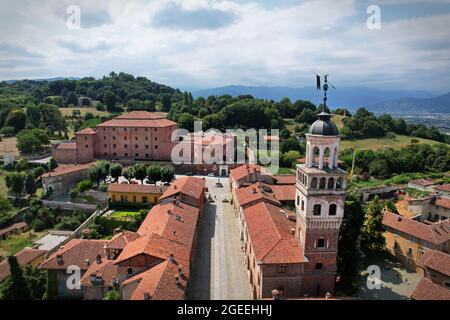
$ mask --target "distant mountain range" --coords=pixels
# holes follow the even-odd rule
[[[79,80],[82,78],[74,77],[55,77],[51,78],[33,79],[28,79],[26,80],[39,81],[50,81],[67,80]],[[18,81],[22,81],[26,79],[19,79],[17,80],[5,80],[6,83],[10,84]]]
[[[329,91],[329,104],[332,108],[345,107],[351,110],[355,110],[360,107],[365,107],[374,112],[387,112],[391,113],[396,112],[400,113],[411,112],[445,112],[450,113],[450,93],[438,97],[427,91],[399,90],[387,90],[358,87],[342,87],[335,90]],[[256,98],[272,100],[278,101],[284,97],[288,97],[293,101],[300,99],[311,101],[316,104],[321,104],[323,95],[314,88],[269,87],[253,86],[241,86],[233,85],[230,86],[201,90],[193,92],[194,97],[227,94],[234,96],[250,94]]]

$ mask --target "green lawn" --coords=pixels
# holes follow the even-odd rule
[[[115,211],[115,212],[111,214],[111,218],[122,219],[129,217],[134,217],[134,216],[139,214],[139,211]]]
[[[284,168],[280,167],[277,174],[280,175],[291,175],[295,174],[295,171],[293,169],[289,168]]]
[[[41,237],[45,233],[38,233],[32,232],[30,236],[28,231],[18,235],[11,235],[8,239],[4,240],[0,240],[0,251],[4,252],[8,255],[13,255],[20,251],[26,247],[32,247],[35,240]]]
[[[411,139],[417,139],[419,142],[419,144],[425,144],[434,145],[439,143],[439,142],[431,140],[400,135],[397,135],[394,139],[385,138],[375,139],[371,139],[353,140],[355,141],[347,140],[341,140],[340,146],[342,150],[355,148],[359,150],[367,149],[374,150],[387,148],[400,149],[407,146],[411,144]]]

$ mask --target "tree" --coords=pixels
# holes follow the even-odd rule
[[[351,295],[355,293],[357,286],[357,282],[359,274],[358,262],[360,257],[358,243],[361,235],[361,231],[364,220],[364,210],[360,195],[357,193],[348,193],[346,198],[344,211],[345,213],[340,227],[338,245],[337,268],[337,272],[339,275],[338,290],[347,295]]]
[[[147,168],[147,177],[150,183],[155,183],[156,185],[156,182],[161,180],[162,179],[161,174],[161,167],[157,165],[152,165]]]
[[[57,168],[58,166],[56,159],[53,157],[51,157],[49,161],[49,170],[51,171]]]
[[[120,300],[120,295],[119,291],[115,290],[111,290],[107,292],[104,298],[104,300]]]
[[[313,111],[309,109],[304,109],[295,119],[296,122],[312,124],[317,118],[316,113]]]
[[[299,152],[294,150],[292,150],[285,153],[284,153],[281,159],[280,164],[282,167],[291,168],[297,163],[297,161],[301,156]]]
[[[193,132],[194,130],[194,123],[195,119],[194,116],[189,113],[182,113],[178,118],[177,123],[178,121],[179,128],[182,128],[188,130],[189,132]]]
[[[134,172],[133,167],[126,167],[125,169],[124,167],[122,174],[128,181],[128,182],[132,182],[131,181],[134,177]]]
[[[385,229],[382,222],[383,220],[383,208],[378,198],[376,196],[368,206],[366,213],[366,217],[363,228],[362,235],[362,243],[365,249],[372,252],[379,252],[384,250],[385,246],[385,239],[383,233]]]
[[[6,119],[5,124],[7,126],[14,127],[16,133],[20,131],[25,128],[26,120],[27,118],[25,112],[21,109],[15,109],[11,111],[10,111]]]
[[[20,173],[13,172],[8,174],[5,179],[6,184],[8,188],[9,188],[11,192],[17,195],[20,195],[24,187],[24,178],[22,174]]]
[[[32,299],[41,300],[45,294],[47,279],[47,272],[44,270],[38,268],[31,265],[26,265],[23,270],[23,275],[26,282],[29,288]]]
[[[175,172],[175,168],[172,166],[163,166],[161,170],[161,179],[163,182],[170,183],[174,178]]]
[[[137,180],[140,180],[142,185],[143,185],[144,181],[147,176],[147,171],[146,166],[142,163],[138,163],[133,166],[134,176]]]
[[[48,136],[47,131],[42,129],[28,129],[20,131],[17,135],[17,141],[16,145],[20,152],[25,153],[33,153],[41,148],[45,145],[50,144],[50,140]]]
[[[17,260],[17,257],[13,256],[9,256],[8,260],[11,276],[1,284],[0,289],[0,298],[3,300],[28,300],[32,298],[29,287],[28,286],[23,275],[22,269],[21,269]]]
[[[21,172],[27,170],[28,168],[28,162],[27,158],[22,158],[16,163],[16,167],[15,167],[17,172]]]
[[[96,182],[98,186],[100,186],[100,182],[106,180],[107,177],[109,172],[109,163],[106,161],[100,160],[102,161],[97,161],[95,165],[89,169],[89,177],[91,181]]]
[[[25,184],[25,190],[27,194],[31,195],[35,194],[36,190],[36,185],[34,177],[32,174],[27,174],[25,177],[24,186]]]
[[[376,160],[372,162],[371,162],[369,166],[369,174],[377,177],[386,177],[388,176],[390,171],[389,168],[388,164],[386,160]]]
[[[122,166],[119,164],[114,164],[110,166],[110,168],[109,172],[110,176],[114,179],[114,182],[118,183],[119,178],[122,174],[122,170],[123,170]]]
[[[106,91],[103,97],[103,101],[106,106],[107,106],[107,110],[110,111],[110,112],[115,110],[117,100],[117,96],[111,90],[107,90],[109,91]]]
[[[163,94],[165,95],[162,95],[161,100],[162,107],[162,111],[167,112],[169,112],[171,108],[171,96],[167,94]]]

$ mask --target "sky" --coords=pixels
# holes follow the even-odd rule
[[[61,76],[67,77],[104,76],[112,71],[129,73],[179,88],[192,90],[230,85],[275,86],[305,87],[314,86],[315,74],[331,73],[330,80],[339,86],[358,86],[388,89],[426,90],[437,93],[450,92],[450,0],[308,0],[304,1],[286,0],[135,0],[131,1],[107,0],[1,0],[0,5],[0,80],[45,78]],[[72,10],[74,4],[79,10],[79,29]],[[374,7],[380,12],[379,20],[373,18],[373,10],[367,10]],[[379,28],[368,28],[368,22],[379,21]]]

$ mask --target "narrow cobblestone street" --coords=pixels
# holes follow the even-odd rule
[[[222,202],[223,199],[231,200],[231,195],[229,192],[228,178],[220,178],[223,188],[216,187],[217,178],[207,177],[207,186],[211,195],[215,200],[214,202],[209,204],[199,224],[197,243],[192,271],[190,288],[189,299],[240,300],[252,299],[251,290],[244,261],[244,256],[240,248],[239,231],[238,225],[232,207],[229,203]]]

